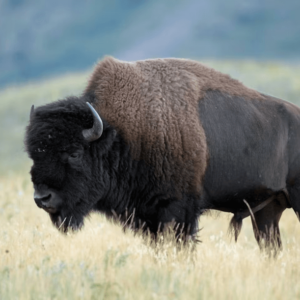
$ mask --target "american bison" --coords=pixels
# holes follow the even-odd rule
[[[142,228],[152,233],[154,237],[171,221],[176,223],[177,234],[183,234],[184,238],[194,237],[198,226],[198,218],[205,211],[211,209],[234,213],[231,224],[237,238],[241,225],[242,219],[251,215],[255,236],[259,244],[276,247],[281,245],[278,225],[282,212],[291,206],[298,215],[300,210],[300,109],[295,105],[251,89],[227,75],[218,72],[195,61],[180,59],[156,59],[125,63],[108,56],[97,65],[82,95],[78,97],[71,97],[36,108],[32,108],[25,138],[26,149],[33,162],[31,173],[34,190],[34,199],[38,207],[48,212],[54,225],[62,231],[81,228],[85,216],[94,211],[101,212],[111,218],[117,218],[133,228]]]

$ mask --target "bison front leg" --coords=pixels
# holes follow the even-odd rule
[[[165,206],[162,205],[157,209],[158,213],[158,221],[157,232],[163,232],[166,228],[171,226],[172,231],[175,233],[176,241],[185,243],[189,241],[197,241],[198,225],[198,218],[200,214],[200,208],[193,204],[193,199],[184,200],[186,199],[182,200],[171,201]]]
[[[254,213],[254,221],[252,217],[251,218],[252,224],[255,237],[261,249],[276,250],[280,249],[282,246],[279,227],[279,223],[282,213],[286,208],[286,199],[283,193],[277,196],[272,202],[262,209]]]

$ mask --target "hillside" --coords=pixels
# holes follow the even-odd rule
[[[300,45],[300,23],[299,18],[300,0],[249,1],[229,0],[200,1],[196,0],[167,0],[163,1],[129,0],[100,1],[96,0],[83,1],[77,0],[62,1],[6,0],[0,2],[0,86],[24,82],[50,76],[87,69],[105,55],[112,55],[125,60],[134,60],[155,57],[211,58],[272,60],[299,61]]]
[[[36,106],[60,99],[69,95],[80,95],[87,81],[90,71],[83,73],[76,73],[47,80],[34,82],[26,85],[11,87],[0,91],[0,138],[1,142],[0,147],[0,175],[26,168],[28,172],[30,163],[23,150],[23,139],[26,126],[29,120],[29,116],[30,108],[33,103]],[[218,70],[229,74],[233,77],[240,80],[246,85],[260,91],[295,103],[300,105],[300,65],[290,65],[278,63],[263,63],[251,61],[205,61],[206,65],[213,67]]]

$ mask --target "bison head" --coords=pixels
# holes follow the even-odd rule
[[[65,232],[70,228],[76,230],[82,226],[84,216],[88,215],[100,198],[105,196],[106,188],[105,177],[99,176],[99,170],[103,170],[103,159],[101,159],[101,148],[95,144],[109,138],[109,126],[103,123],[98,114],[90,104],[86,102],[88,99],[73,97],[43,106],[36,109],[32,107],[30,117],[30,123],[27,128],[25,139],[26,150],[33,161],[33,165],[31,169],[31,176],[34,187],[34,199],[38,207],[48,212],[53,223],[56,227]],[[95,176],[95,167],[98,171]],[[105,129],[102,136],[103,126]]]

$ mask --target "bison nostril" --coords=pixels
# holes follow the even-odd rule
[[[40,189],[42,190],[35,189],[34,194],[34,200],[35,202],[38,207],[44,209],[46,212],[51,213],[55,213],[59,210],[62,203],[61,199],[55,192],[48,189]]]
[[[42,206],[47,204],[52,197],[52,194],[51,193],[47,194],[44,194],[34,193],[34,199],[36,203],[39,207],[43,207]]]
[[[34,196],[34,200],[40,202],[48,202],[51,198],[51,193],[45,196],[35,195]]]
[[[49,195],[45,196],[41,199],[39,199],[43,202],[48,202],[51,198],[52,194],[51,196],[51,192]]]

